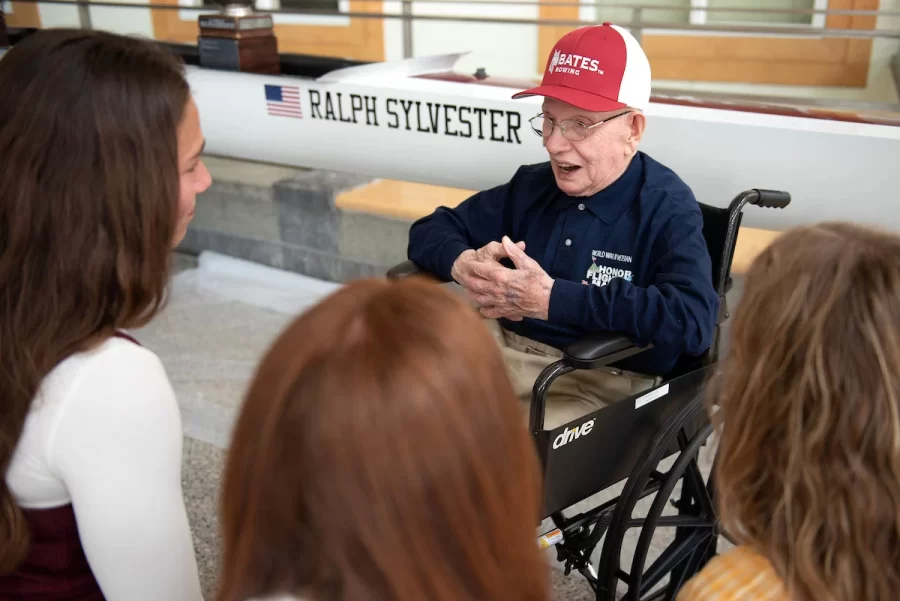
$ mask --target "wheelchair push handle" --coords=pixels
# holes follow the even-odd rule
[[[753,191],[755,198],[750,200],[751,203],[764,208],[776,208],[781,209],[787,207],[791,200],[791,194],[785,191],[762,189],[754,189]]]

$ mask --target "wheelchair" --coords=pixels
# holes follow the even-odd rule
[[[712,261],[713,284],[721,302],[712,345],[701,356],[683,356],[656,388],[621,400],[551,430],[543,430],[547,390],[556,378],[573,370],[615,367],[618,361],[653,347],[638,347],[626,336],[613,333],[595,333],[563,349],[563,357],[543,370],[533,386],[528,422],[544,471],[543,519],[551,518],[554,528],[537,538],[541,548],[556,547],[558,561],[564,564],[566,576],[575,569],[585,577],[598,601],[673,601],[682,585],[716,555],[719,536],[730,539],[717,520],[713,475],[705,482],[698,463],[699,452],[714,431],[705,404],[706,390],[712,383],[719,354],[721,327],[729,316],[726,295],[734,285],[730,272],[744,206],[750,204],[767,208],[785,208],[791,201],[790,193],[752,188],[736,196],[726,209],[699,203],[703,218],[703,233]],[[564,510],[624,481],[621,495],[575,515],[566,516]],[[424,273],[414,262],[405,261],[389,269],[386,277],[393,279]],[[674,538],[649,567],[645,567],[653,538],[658,529],[665,539]],[[627,531],[641,529],[630,565],[620,556]],[[632,517],[638,501],[654,496],[646,517]],[[603,544],[596,569],[591,557],[603,538]],[[676,515],[662,515],[669,503],[678,511]],[[673,461],[665,472],[660,463]],[[680,482],[680,494],[674,491]],[[620,583],[626,587],[623,597]]]

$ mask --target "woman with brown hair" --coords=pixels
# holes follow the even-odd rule
[[[548,567],[535,542],[542,495],[538,460],[498,350],[481,319],[461,298],[433,283],[413,279],[397,282],[369,280],[350,283],[293,322],[268,350],[249,388],[229,450],[220,509],[224,555],[217,601],[277,598],[317,601],[547,601],[550,593]]]
[[[181,425],[178,404],[159,359],[121,332],[148,323],[163,303],[172,248],[182,239],[192,215],[196,195],[210,185],[209,175],[198,156],[204,143],[195,106],[180,63],[153,43],[101,32],[44,29],[22,40],[0,59],[0,277],[0,551],[0,590],[7,599],[194,601],[201,599],[195,556],[181,490]]]
[[[724,361],[721,388],[713,397],[719,409],[713,413],[722,430],[715,476],[723,527],[737,542],[739,547],[715,558],[681,590],[678,601],[895,601],[900,593],[900,236],[851,224],[825,223],[786,232],[761,254],[747,274],[744,295],[736,312],[729,355]]]

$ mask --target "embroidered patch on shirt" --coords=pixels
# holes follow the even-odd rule
[[[582,280],[582,284],[592,284],[599,287],[605,286],[615,278],[621,278],[630,282],[634,279],[632,271],[613,264],[614,262],[629,264],[633,261],[631,256],[605,251],[594,250],[592,253],[592,263],[588,269],[584,280]]]

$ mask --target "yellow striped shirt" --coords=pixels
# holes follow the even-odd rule
[[[684,585],[677,596],[676,601],[790,601],[782,580],[767,560],[747,547],[739,546],[710,560],[704,568]]]

